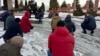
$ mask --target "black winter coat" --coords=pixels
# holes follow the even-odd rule
[[[20,24],[14,21],[8,28],[3,36],[4,40],[8,40],[15,36],[19,35],[23,37],[23,35]]]
[[[96,22],[95,18],[91,15],[90,16],[86,16],[86,17],[82,24],[85,26],[83,27],[87,27],[87,29],[91,30],[96,28]]]
[[[69,32],[73,33],[74,31],[75,33],[76,28],[74,23],[72,22],[70,17],[66,17],[68,18],[65,18],[65,22],[67,29],[68,27]]]

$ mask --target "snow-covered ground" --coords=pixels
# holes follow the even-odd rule
[[[34,27],[35,28],[31,30],[31,32],[24,34],[24,44],[22,49],[21,52],[23,56],[47,56],[47,52],[48,48],[47,49],[48,42],[47,44],[48,40],[48,37],[51,32],[51,28],[50,23],[51,19],[49,18],[45,18],[44,17],[43,22],[42,24],[38,24],[32,23],[32,24]],[[100,31],[100,21],[97,21],[97,30],[96,28],[94,36],[90,36],[88,32],[88,34],[85,34],[81,33],[82,29],[81,29],[80,25],[83,20],[84,19],[80,19],[78,18],[83,18],[83,16],[79,17],[73,17],[72,19],[74,22],[76,26],[76,30],[75,34],[74,38],[75,36],[75,42],[76,40],[75,45],[75,52],[74,50],[75,56],[100,56],[100,33],[99,35]],[[0,22],[0,36],[5,32],[1,29],[3,29],[3,24],[4,23]],[[68,14],[62,13],[60,13],[60,15],[62,19],[63,20],[66,16]],[[4,43],[2,37],[0,40],[0,45]],[[35,20],[37,19],[31,18],[31,20]],[[21,16],[17,16],[15,17],[20,17],[21,19]],[[47,17],[47,14],[44,16]],[[97,18],[100,19],[100,17]]]

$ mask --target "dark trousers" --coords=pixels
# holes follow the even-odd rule
[[[4,29],[2,30],[6,30],[6,22],[4,20]]]
[[[84,24],[81,24],[82,30],[83,28],[83,33],[87,33],[86,29],[87,30],[88,30],[92,31],[89,33],[92,34],[94,33],[94,29],[92,29],[88,26]]]
[[[51,52],[48,50],[47,52],[48,56],[52,56]]]

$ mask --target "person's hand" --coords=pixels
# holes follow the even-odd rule
[[[33,27],[35,26],[31,26],[31,29],[35,28]]]

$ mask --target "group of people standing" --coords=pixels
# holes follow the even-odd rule
[[[74,33],[76,29],[74,22],[72,22],[71,17],[70,15],[67,15],[65,19],[66,20],[61,20],[61,17],[57,14],[55,14],[52,19],[51,22],[51,27],[52,31],[49,36],[48,41],[48,47],[49,51],[51,54],[51,56],[74,56],[74,48],[75,44]],[[5,42],[5,44],[1,45],[0,48],[0,55],[3,56],[21,56],[20,51],[20,50],[22,47],[24,41],[22,37],[23,37],[23,33],[27,33],[30,32],[31,29],[33,29],[33,27],[29,19],[31,14],[30,13],[29,9],[28,11],[27,9],[24,15],[21,19],[17,18],[14,17],[14,12],[12,11],[11,10],[9,16],[7,16],[5,23],[6,21],[6,30],[4,36],[3,34],[3,38]],[[96,29],[96,23],[95,18],[91,15],[89,14],[91,13],[86,13],[85,19],[81,24],[82,29],[84,30],[81,32],[86,34],[87,33],[86,30],[90,30],[91,31],[90,34],[94,34],[94,30]],[[38,15],[36,15],[36,17],[37,19],[39,14],[39,13],[37,13]],[[40,13],[41,16],[43,15],[44,14]],[[39,17],[41,18],[43,17],[41,17]]]

